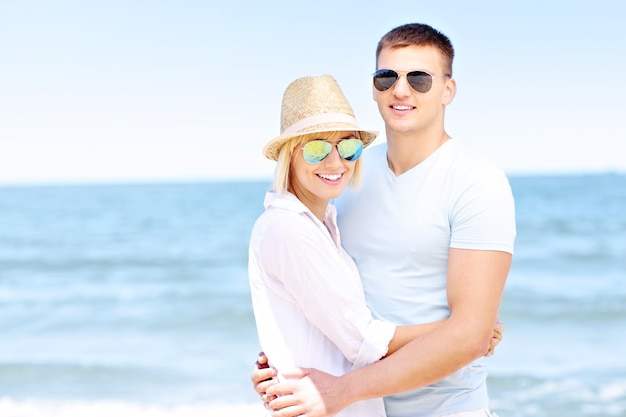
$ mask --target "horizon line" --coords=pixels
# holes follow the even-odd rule
[[[160,178],[156,177],[152,178],[129,178],[119,179],[111,178],[87,179],[83,180],[77,179],[39,180],[20,180],[6,181],[0,180],[0,188],[24,188],[102,186],[124,186],[147,185],[175,185],[207,183],[233,183],[256,182],[272,182],[272,176],[245,176],[235,177],[218,177]],[[597,170],[539,170],[529,171],[505,172],[508,178],[539,177],[565,177],[588,176],[611,175],[626,175],[626,169],[599,169]]]

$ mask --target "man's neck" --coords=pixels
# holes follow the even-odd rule
[[[431,155],[441,146],[451,138],[445,131],[441,130],[437,132],[426,134],[399,134],[387,131],[387,142],[388,148],[387,157],[389,166],[393,173],[397,176],[401,175],[418,165],[425,160]]]

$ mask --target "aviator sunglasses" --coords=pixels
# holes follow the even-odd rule
[[[427,93],[432,88],[432,79],[438,77],[451,77],[451,74],[447,73],[440,75],[433,75],[424,71],[417,70],[403,73],[406,74],[407,81],[412,88],[419,93]],[[393,87],[398,80],[400,76],[399,72],[389,69],[379,69],[373,75],[373,83],[375,88],[379,91],[385,91]]]
[[[317,139],[306,142],[302,148],[305,161],[312,164],[316,164],[321,162],[329,156],[334,145],[330,142],[321,139]],[[363,144],[360,139],[352,138],[339,140],[336,145],[339,154],[344,160],[352,162],[356,161],[361,155],[363,148]]]

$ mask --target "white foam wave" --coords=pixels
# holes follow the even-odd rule
[[[268,414],[261,404],[201,404],[166,406],[116,401],[78,401],[48,402],[29,400],[19,401],[8,398],[0,398],[0,416],[5,417],[82,417],[86,416],[95,417],[195,417],[218,416],[247,417],[264,417]]]

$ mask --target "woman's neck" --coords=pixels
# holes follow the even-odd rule
[[[303,190],[301,190],[296,187],[292,187],[290,186],[288,190],[290,192],[298,198],[313,214],[316,217],[323,223],[325,218],[326,210],[329,204],[329,200],[322,199],[314,195]]]

